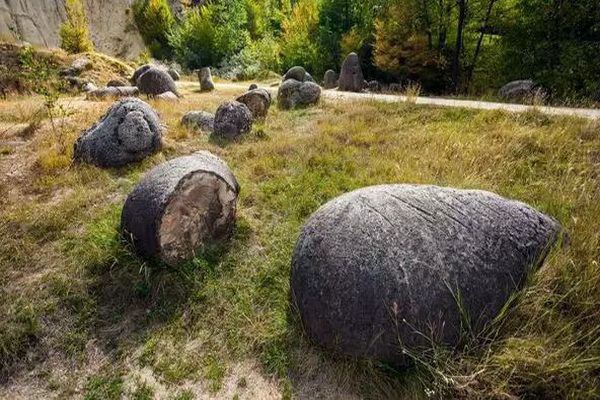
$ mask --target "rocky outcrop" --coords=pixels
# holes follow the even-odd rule
[[[523,285],[529,272],[539,267],[559,236],[562,229],[558,222],[522,203],[506,199],[489,192],[418,185],[382,185],[357,190],[332,200],[311,216],[298,241],[292,261],[291,280],[292,297],[298,308],[306,332],[315,342],[333,351],[353,356],[369,358],[399,366],[407,364],[405,349],[418,354],[420,347],[431,348],[432,342],[453,347],[458,345],[465,328],[471,328],[469,333],[476,335],[497,315],[511,295]]]
[[[135,25],[130,8],[134,0],[84,0],[87,15],[92,39],[97,50],[103,53],[124,58],[135,59],[142,53],[145,47],[142,39]],[[58,47],[60,43],[59,32],[60,26],[66,19],[64,0],[42,0],[28,1],[0,0],[0,35],[9,37],[48,47]]]

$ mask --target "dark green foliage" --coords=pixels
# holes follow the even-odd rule
[[[135,0],[133,7],[134,18],[141,34],[153,57],[160,59],[171,58],[172,52],[168,38],[171,31],[177,22],[173,16],[167,0]]]
[[[502,68],[508,79],[534,79],[550,90],[552,95],[559,97],[584,96],[596,98],[600,95],[600,64],[597,59],[600,52],[600,3],[595,0],[572,1],[530,0],[519,0],[507,27],[502,43],[504,49],[505,63]]]

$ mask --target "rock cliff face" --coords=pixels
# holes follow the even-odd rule
[[[56,47],[60,44],[59,31],[61,23],[66,19],[64,0],[0,0],[0,39],[11,38],[49,47]],[[84,0],[92,38],[97,50],[103,53],[129,59],[136,58],[144,49],[143,41],[134,23],[131,8],[132,0]]]

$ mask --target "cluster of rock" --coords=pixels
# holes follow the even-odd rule
[[[321,87],[315,83],[311,75],[307,73],[303,67],[296,66],[292,68],[284,75],[282,84],[279,87],[277,96],[278,106],[282,109],[287,110],[314,105],[319,102],[321,95]]]
[[[92,62],[89,58],[85,57],[81,57],[74,60],[69,67],[64,68],[59,71],[59,75],[73,87],[80,90],[89,84],[93,85],[93,82],[82,78],[80,75],[85,71],[90,69],[93,67]]]
[[[347,355],[372,359],[398,366],[407,365],[411,360],[405,355],[436,343],[454,347],[458,345],[465,326],[470,326],[473,334],[479,333],[497,315],[511,295],[523,285],[529,272],[539,266],[559,236],[562,227],[555,220],[521,203],[505,199],[488,192],[413,185],[385,185],[361,189],[332,200],[316,212],[304,226],[294,252],[290,279],[292,296],[308,336],[318,344],[333,351]]]

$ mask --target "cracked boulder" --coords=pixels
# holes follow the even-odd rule
[[[197,252],[206,246],[222,241],[230,237],[234,227],[239,186],[232,172],[222,160],[209,152],[203,151],[191,155],[174,159],[152,169],[130,193],[124,205],[121,220],[121,227],[124,237],[131,241],[139,254],[148,259],[160,260],[169,265],[176,266],[193,258]]]
[[[159,117],[155,111],[146,103],[136,98],[126,98],[117,102],[112,106],[104,117],[90,129],[82,134],[75,144],[74,151],[74,161],[90,163],[105,168],[123,166],[133,162],[137,162],[158,151],[161,147],[162,128]]]
[[[372,359],[398,366],[410,364],[403,350],[408,349],[418,354],[419,349],[431,347],[431,341],[448,346],[458,346],[466,325],[471,327],[471,333],[477,334],[497,315],[512,294],[523,286],[529,272],[539,267],[561,233],[561,227],[557,221],[520,202],[509,200],[489,192],[414,185],[383,185],[364,188],[341,196],[329,202],[312,215],[304,227],[296,246],[292,261],[291,278],[292,299],[296,303],[306,332],[314,342],[332,351],[352,356]]]
[[[254,120],[263,120],[266,118],[269,109],[271,105],[271,97],[270,93],[266,90],[257,88],[249,91],[244,94],[235,100],[244,104],[248,107],[252,114]]]
[[[160,95],[166,92],[171,92],[178,96],[179,94],[175,82],[166,71],[155,67],[150,67],[138,77],[136,86],[138,87],[141,93],[150,96],[155,96]]]
[[[214,134],[227,139],[234,139],[250,132],[252,127],[252,114],[249,108],[244,104],[237,101],[227,101],[219,106],[215,114],[214,127]]]
[[[319,102],[321,94],[321,90],[320,86],[312,82],[301,82],[294,79],[288,79],[281,84],[278,90],[278,94],[277,98],[279,107],[283,109],[292,109],[300,107],[304,107],[316,104]]]

